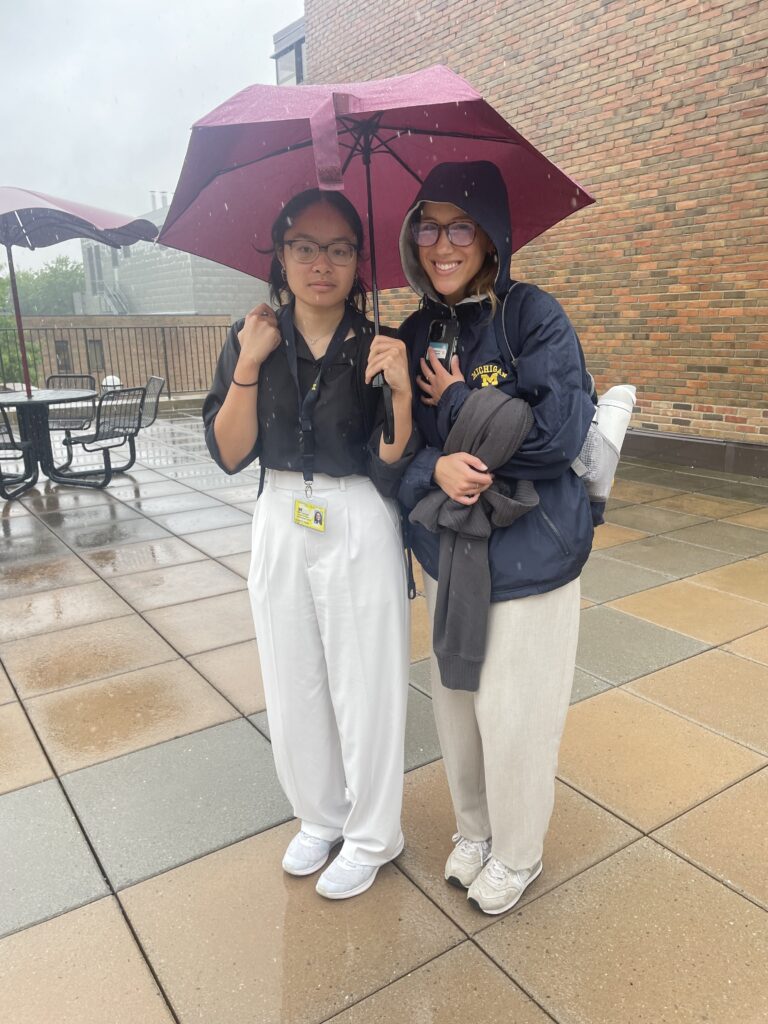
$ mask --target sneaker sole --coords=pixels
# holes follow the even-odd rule
[[[446,876],[446,881],[451,885],[455,887],[466,891],[470,886],[461,881],[458,877],[452,875],[450,876]]]
[[[326,864],[334,847],[343,841],[341,837],[333,843],[325,857],[308,867],[301,869],[292,869],[282,864],[283,871],[288,874],[295,877],[303,877],[315,873]]]
[[[316,890],[323,898],[335,900],[347,899],[363,893],[372,886],[377,876],[379,868],[384,865],[379,865],[369,879],[354,889],[340,893],[327,893],[322,891],[316,885]],[[392,861],[403,852],[404,846],[404,842],[392,858]]]
[[[495,916],[503,913],[513,908],[519,901],[526,890],[539,876],[543,869],[543,865],[540,865],[538,871],[530,877],[520,893],[511,901],[503,907],[496,909],[483,909],[475,898],[468,897],[468,902],[476,909],[482,913]]]

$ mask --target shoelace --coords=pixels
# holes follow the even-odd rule
[[[457,849],[469,854],[475,852],[475,848],[479,847],[482,848],[487,841],[473,841],[468,839],[457,832],[452,837],[452,842],[455,844]]]
[[[512,881],[522,885],[522,872],[515,870],[509,868],[496,858],[493,857],[485,869],[486,875],[491,881],[503,884]]]
[[[316,846],[321,844],[325,841],[317,837],[311,835],[303,831],[300,832],[302,844],[303,843],[308,846]]]

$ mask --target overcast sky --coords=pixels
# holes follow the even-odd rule
[[[228,97],[251,83],[275,83],[272,35],[303,15],[303,0],[217,0],[209,5],[186,0],[0,0],[1,23],[0,40],[0,184],[25,187],[136,216],[151,210],[150,190],[173,191],[182,164],[192,123]],[[80,259],[79,242],[69,242],[32,253],[16,246],[13,259],[18,267],[35,269],[62,253]]]

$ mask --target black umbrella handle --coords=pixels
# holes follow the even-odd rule
[[[366,134],[362,149],[362,156],[366,171],[367,201],[369,237],[370,250],[372,302],[373,306],[375,335],[380,333],[380,322],[378,296],[378,289],[376,277],[376,262],[372,191],[370,169],[370,155],[371,134]],[[371,382],[373,387],[381,388],[384,407],[383,441],[387,444],[394,444],[394,414],[391,388],[385,379],[383,373],[378,373]]]

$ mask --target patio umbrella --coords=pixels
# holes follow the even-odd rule
[[[31,398],[31,387],[19,300],[11,247],[18,245],[32,250],[75,238],[88,238],[116,248],[141,240],[152,241],[157,233],[157,226],[147,220],[136,220],[124,215],[12,186],[0,186],[0,242],[6,249],[26,395]]]

